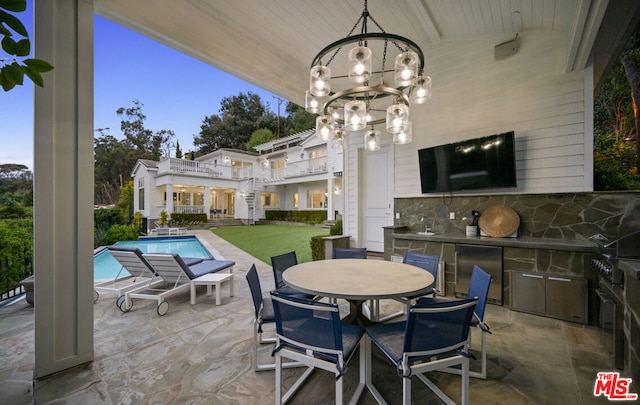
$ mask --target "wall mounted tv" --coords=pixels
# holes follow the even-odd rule
[[[516,187],[515,148],[514,131],[433,147],[418,150],[422,194],[440,192],[446,192],[477,189]]]

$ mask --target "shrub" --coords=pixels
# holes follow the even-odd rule
[[[184,214],[175,213],[171,215],[172,222],[178,225],[185,226],[189,225],[196,226],[201,225],[207,222],[207,214],[203,213],[197,214],[188,214],[184,213]]]
[[[342,220],[337,220],[330,228],[330,235],[335,236],[344,234],[343,233],[343,224]]]
[[[33,274],[33,221],[30,219],[8,220],[0,220],[0,291],[4,292],[11,289],[18,287],[19,281]]]
[[[104,244],[111,245],[119,241],[128,240],[138,240],[138,228],[132,225],[115,225],[107,230],[104,240]]]
[[[318,235],[312,237],[310,241],[312,260],[316,261],[317,260],[322,260],[325,258],[324,245],[324,240],[322,239],[330,235]]]
[[[265,220],[281,221],[296,222],[314,224],[322,223],[327,217],[327,210],[267,210],[265,213]]]
[[[161,226],[166,226],[168,223],[168,218],[167,213],[164,209],[160,212],[160,216],[158,221],[158,225]]]

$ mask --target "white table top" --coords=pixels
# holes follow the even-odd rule
[[[201,283],[212,282],[223,281],[233,276],[233,274],[225,273],[208,273],[203,275],[192,280],[191,281],[196,283],[201,282]]]
[[[412,265],[381,260],[357,259],[335,259],[315,261],[295,265],[284,271],[283,276],[284,282],[294,288],[306,293],[323,296],[356,300],[365,299],[374,299],[393,298],[417,294],[424,290],[434,282],[434,278],[428,271]]]

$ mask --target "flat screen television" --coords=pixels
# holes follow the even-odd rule
[[[488,136],[418,150],[422,194],[478,189],[516,187],[515,146],[514,131]]]

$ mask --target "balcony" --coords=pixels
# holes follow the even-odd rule
[[[174,158],[170,158],[162,161],[157,166],[159,175],[168,174],[182,174],[192,176],[197,176],[209,178],[218,178],[239,180],[253,177],[253,165],[241,166],[237,166],[229,164],[215,164],[191,160],[178,159]]]
[[[285,168],[275,168],[265,169],[263,176],[265,182],[270,183],[279,181],[290,178],[327,173],[327,156],[321,157],[287,163]]]

